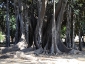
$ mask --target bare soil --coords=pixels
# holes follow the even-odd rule
[[[33,54],[32,52],[31,54],[26,54],[25,56],[24,54],[19,52],[19,51],[12,51],[12,52],[8,52],[3,54],[2,53],[0,53],[0,64],[57,64],[58,63],[58,64],[62,64],[63,62],[64,64],[72,64],[73,63],[73,64],[85,64],[85,47],[82,52],[82,50],[80,54],[66,54],[66,53],[63,53],[63,54],[57,54],[57,55],[49,55],[49,54],[45,55],[45,54],[39,54],[39,55]],[[16,52],[19,52],[18,55],[16,55]],[[0,48],[0,51],[1,51],[1,48]],[[1,47],[4,48],[4,47]],[[29,51],[30,52],[30,51]],[[20,55],[21,55],[21,56]],[[17,56],[18,56],[18,57]],[[20,56],[20,57],[19,56]]]

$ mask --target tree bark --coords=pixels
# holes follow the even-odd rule
[[[44,42],[43,42],[45,46],[44,48],[45,48],[45,50],[48,50],[51,54],[56,54],[57,53],[65,52],[67,53],[72,50],[64,46],[64,44],[61,42],[61,38],[60,38],[60,31],[61,31],[62,20],[63,21],[63,14],[64,14],[65,8],[67,3],[67,0],[65,1],[65,3],[62,2],[62,4],[61,7],[56,10],[57,11],[58,10],[58,12],[55,12],[59,14],[55,16],[57,19],[55,27],[56,26],[56,32],[55,33],[56,33],[56,41],[54,37],[55,37],[55,35],[52,34],[52,30],[54,30],[55,31],[54,29],[54,26],[52,27],[52,24],[53,23],[52,20],[49,23],[47,27],[47,30],[43,38],[44,38]],[[52,42],[52,39],[55,40],[55,44],[54,41]],[[51,30],[51,29],[53,29]],[[59,0],[60,1],[60,0]],[[61,3],[60,4],[61,4]],[[53,32],[54,33],[54,32]],[[45,43],[44,42],[45,42]]]
[[[82,31],[81,27],[80,16],[78,16],[79,26],[79,50],[82,51]]]
[[[9,0],[7,0],[7,10],[6,23],[6,46],[9,47],[10,45],[10,27],[9,14]]]
[[[81,36],[81,32],[79,28],[79,50],[82,51],[82,47]]]
[[[71,48],[71,44],[70,33],[71,21],[71,6],[70,8],[68,3],[67,15],[67,19],[66,30],[66,46],[69,48]]]
[[[75,44],[74,40],[75,36],[75,19],[76,17],[74,13],[73,18],[73,22],[72,20],[73,25],[72,30],[72,48],[75,49]]]
[[[20,40],[17,44],[17,45],[21,50],[27,48],[28,46],[28,45],[25,38],[24,26],[23,17],[23,4],[21,0],[18,0],[19,8],[20,9],[19,14],[20,26],[21,36]]]
[[[56,21],[57,26],[55,27],[57,27],[56,30],[57,30],[56,35],[57,36],[56,41],[56,45],[58,46],[57,51],[58,54],[59,52],[58,48],[59,49],[59,46],[57,45],[61,44],[60,34],[62,21],[63,21],[63,16],[65,9],[65,8],[67,4],[67,2],[68,0],[63,1],[65,2],[64,4],[62,0],[62,6],[57,19],[57,23]],[[63,48],[66,48],[64,46],[63,44]],[[59,50],[63,51],[62,49]],[[60,46],[60,48],[61,48],[61,47]]]
[[[20,30],[18,29],[20,29],[19,16],[19,6],[17,4],[16,0],[14,0],[14,4],[15,16],[16,20],[15,18],[16,22],[16,27],[15,40],[15,44],[17,44],[18,43],[20,38],[19,39],[20,35]]]
[[[37,24],[35,32],[35,42],[36,48],[40,48],[41,47],[42,39],[42,30],[43,20],[45,13],[47,2],[49,0],[42,0],[42,4],[41,7],[38,18]]]
[[[56,28],[55,15],[55,0],[53,0],[53,14],[52,27],[52,43],[51,50],[51,54],[57,53],[56,52],[55,48],[56,49],[55,47],[57,47],[53,45],[56,45]]]

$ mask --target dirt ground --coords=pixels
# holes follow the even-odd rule
[[[65,53],[58,55],[60,54],[56,55],[52,56],[54,55],[45,55],[41,54],[39,55],[31,54],[27,55],[28,57],[29,58],[24,58],[20,57],[22,58],[18,57],[20,58],[16,57],[15,52],[9,53],[9,52],[5,54],[1,54],[0,52],[0,64],[58,64],[56,63],[60,64],[64,63],[62,64],[73,64],[71,63],[76,64],[85,64],[85,50],[84,50],[79,54],[65,54]]]
[[[39,56],[29,55],[29,59],[17,58],[7,58],[3,59],[5,58],[1,59],[0,60],[0,64],[58,64],[56,63],[60,64],[64,63],[65,64],[73,64],[71,63],[76,64],[85,64],[85,55],[73,55],[61,54],[63,55],[53,56],[41,55]]]

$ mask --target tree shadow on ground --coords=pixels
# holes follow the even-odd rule
[[[11,57],[7,55],[2,55],[1,57],[0,55],[0,59],[6,59]]]

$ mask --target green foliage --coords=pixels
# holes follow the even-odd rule
[[[85,21],[84,19],[81,23],[81,27],[84,34],[85,34]]]
[[[61,34],[64,35],[65,35],[66,31],[66,26],[62,26]]]
[[[13,14],[10,18],[10,35],[13,39],[14,38],[16,29],[16,24],[14,15]]]
[[[15,30],[16,29],[16,25],[14,16],[12,15],[10,18],[10,28],[11,30]]]
[[[85,35],[85,11],[83,10],[85,10],[84,6],[85,2],[85,0],[73,0],[73,2],[71,2],[70,6],[72,7],[73,11],[73,12],[76,16],[75,23],[76,21],[76,25],[75,28],[76,26],[75,33],[78,34],[78,30],[81,29],[81,33],[82,31]]]
[[[57,2],[60,0],[55,0]]]
[[[84,5],[81,3],[77,5],[80,7],[82,7]]]
[[[79,15],[79,11],[81,10],[78,9],[76,10],[74,10],[74,14]]]
[[[2,42],[5,38],[2,34],[1,30],[0,32],[0,42]]]

